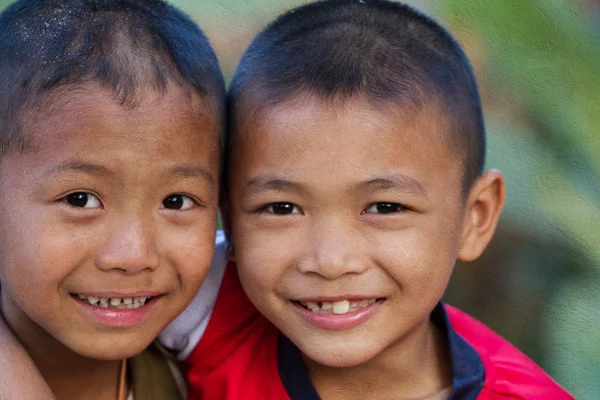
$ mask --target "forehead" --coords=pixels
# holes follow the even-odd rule
[[[183,87],[171,85],[165,91],[149,90],[140,93],[139,103],[127,106],[121,104],[112,90],[96,84],[87,84],[77,87],[63,87],[50,93],[33,109],[24,114],[22,134],[26,144],[23,152],[10,152],[3,159],[3,163],[21,165],[25,168],[43,168],[66,160],[83,159],[108,166],[131,167],[137,162],[147,166],[158,166],[157,157],[164,163],[170,162],[169,158],[181,157],[218,164],[220,121],[218,106],[212,101],[204,99]]]
[[[79,85],[63,85],[42,94],[36,104],[24,112],[22,118],[26,127],[41,123],[48,124],[69,117],[68,122],[73,123],[79,121],[90,124],[100,117],[105,117],[109,115],[111,120],[116,124],[121,124],[137,121],[149,125],[163,124],[166,118],[175,116],[184,117],[180,120],[187,123],[192,122],[197,123],[213,123],[210,119],[217,116],[218,107],[212,100],[203,98],[196,94],[192,88],[185,85],[169,84],[163,89],[155,89],[150,86],[139,89],[136,93],[125,96],[120,91],[109,88],[102,84],[94,82]],[[83,116],[91,117],[94,119],[81,121]],[[35,135],[37,132],[31,130],[27,133]]]
[[[217,105],[212,101],[202,98],[184,86],[169,85],[164,91],[149,89],[139,91],[135,102],[123,104],[113,91],[95,83],[82,85],[60,87],[48,93],[36,107],[30,110],[23,116],[24,134],[33,151],[40,150],[41,143],[49,140],[56,141],[67,141],[88,140],[92,146],[94,141],[110,134],[111,139],[121,139],[144,142],[155,141],[169,142],[176,139],[178,130],[183,135],[195,131],[198,137],[208,137],[212,140],[211,132],[220,130],[220,121]]]
[[[460,157],[456,155],[449,143],[446,118],[434,105],[412,110],[391,105],[377,106],[361,98],[355,98],[340,102],[327,103],[314,97],[302,96],[256,113],[246,121],[239,121],[233,148],[234,162],[244,175],[260,174],[269,169],[283,173],[287,171],[319,171],[323,174],[333,173],[339,175],[351,172],[368,176],[398,171],[422,181],[423,185],[436,184],[441,180],[448,180],[458,187],[462,171]]]

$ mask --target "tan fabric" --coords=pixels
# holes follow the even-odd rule
[[[405,398],[407,397],[400,397],[387,398],[384,400],[448,400],[452,391],[452,387],[448,387],[439,391],[425,396],[415,397]]]
[[[449,397],[451,393],[452,389],[452,387],[448,387],[438,392],[422,397],[407,399],[403,399],[406,400],[447,400]]]
[[[131,384],[131,391],[134,400],[185,400],[186,396],[185,384],[177,362],[174,357],[157,343],[154,343],[142,353],[128,360],[129,377]]]
[[[423,400],[447,400],[450,396],[452,389],[451,387],[445,389],[431,395],[423,398]]]

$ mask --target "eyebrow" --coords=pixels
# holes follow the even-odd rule
[[[179,175],[185,178],[194,178],[198,177],[203,178],[213,187],[215,186],[215,179],[211,173],[205,168],[199,165],[178,165],[172,168],[172,173]]]
[[[369,190],[400,190],[412,192],[419,194],[425,195],[426,191],[422,184],[415,178],[405,174],[399,173],[372,179],[358,184],[359,187]]]
[[[246,183],[246,187],[250,189],[253,192],[259,192],[265,190],[279,191],[290,190],[298,192],[304,192],[305,190],[301,185],[295,182],[272,175],[259,175],[252,178]]]
[[[99,164],[92,163],[79,161],[71,161],[59,165],[51,169],[46,175],[49,175],[57,173],[73,171],[78,172],[82,172],[90,174],[115,175],[114,173],[107,168]]]
[[[64,172],[81,172],[91,174],[98,174],[110,176],[115,174],[114,172],[99,164],[79,161],[71,161],[58,165],[50,170],[47,175],[49,175]],[[215,185],[215,179],[211,173],[204,167],[197,165],[176,165],[169,171],[173,174],[181,176],[185,178],[193,178],[197,177],[204,178],[213,188]]]
[[[399,190],[416,193],[417,194],[426,195],[426,191],[423,185],[415,178],[406,174],[398,173],[368,180],[357,184],[354,189],[372,191],[395,190]],[[253,192],[258,192],[264,190],[282,191],[287,190],[291,190],[299,192],[306,192],[305,188],[301,184],[273,175],[259,175],[250,179],[245,185]]]

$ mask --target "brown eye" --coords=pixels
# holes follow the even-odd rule
[[[370,213],[385,214],[396,213],[407,209],[400,204],[397,203],[379,202],[377,203],[372,203],[367,209],[362,212],[365,213]]]
[[[174,210],[185,210],[189,209],[193,207],[197,204],[193,199],[186,195],[176,194],[177,195],[172,195],[163,200],[161,207],[162,208]]]
[[[300,208],[292,203],[282,202],[277,203],[273,203],[266,206],[262,209],[266,212],[278,215],[301,214]]]
[[[65,196],[64,201],[70,205],[74,207],[83,208],[98,208],[102,206],[102,205],[98,197],[90,193],[82,192],[76,192]]]

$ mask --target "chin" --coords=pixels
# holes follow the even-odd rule
[[[366,363],[376,357],[380,352],[372,346],[368,346],[364,341],[362,345],[354,346],[344,345],[342,340],[339,346],[325,346],[321,345],[309,346],[298,346],[304,355],[313,361],[323,366],[333,368],[348,368],[357,366]]]
[[[152,343],[151,339],[147,340],[143,340],[139,338],[133,338],[121,337],[113,339],[107,338],[107,340],[97,341],[94,343],[90,343],[90,341],[74,346],[68,346],[75,352],[87,358],[98,360],[102,360],[109,361],[127,359],[137,355],[143,351]]]

